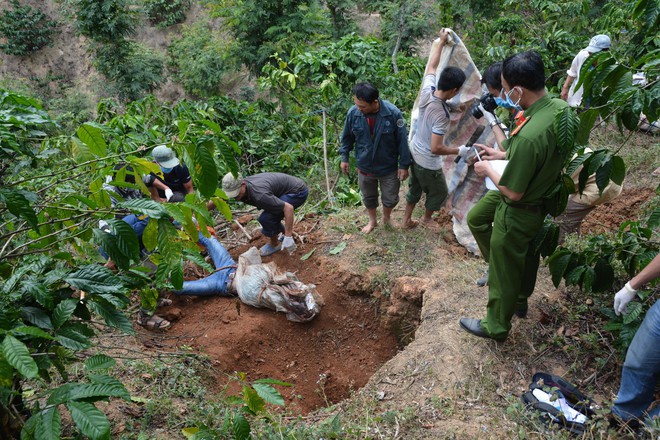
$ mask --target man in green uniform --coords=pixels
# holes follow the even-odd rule
[[[507,98],[524,109],[524,119],[504,143],[506,152],[499,153],[497,159],[505,159],[509,161],[502,175],[498,174],[488,161],[474,163],[477,175],[491,178],[502,195],[496,209],[492,233],[476,237],[479,247],[489,253],[489,295],[486,318],[481,320],[461,317],[460,327],[474,335],[502,341],[507,338],[514,312],[523,315],[527,309],[527,299],[534,290],[540,257],[533,249],[532,242],[542,226],[547,212],[544,207],[544,198],[550,194],[561,173],[562,162],[557,146],[553,123],[556,112],[568,105],[564,101],[548,97],[545,88],[545,73],[542,59],[535,51],[527,51],[508,58],[503,62],[502,73],[503,89]]]

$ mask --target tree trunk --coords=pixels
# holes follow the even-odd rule
[[[406,0],[402,0],[401,3],[400,17],[399,26],[399,30],[395,46],[392,53],[392,64],[394,73],[398,75],[398,67],[396,61],[396,56],[400,47],[403,34],[405,30],[405,24],[406,4]]]

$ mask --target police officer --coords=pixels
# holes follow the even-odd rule
[[[505,97],[524,109],[524,118],[507,140],[503,142],[506,152],[498,152],[500,158],[509,161],[502,175],[498,174],[488,161],[477,162],[474,167],[477,175],[488,177],[495,183],[502,196],[496,208],[492,232],[489,239],[486,235],[477,238],[479,247],[489,249],[489,294],[486,317],[482,319],[460,318],[460,327],[476,336],[502,341],[507,338],[513,315],[525,316],[527,311],[527,299],[534,290],[540,257],[533,249],[532,241],[541,228],[547,212],[543,206],[544,198],[551,192],[561,173],[562,160],[558,150],[553,124],[555,112],[567,106],[563,100],[550,98],[545,91],[545,74],[543,62],[537,52],[528,51],[507,58],[502,65],[502,81]]]

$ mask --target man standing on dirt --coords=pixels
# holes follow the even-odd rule
[[[496,172],[489,161],[481,161],[474,164],[476,175],[490,178],[496,185],[502,196],[496,208],[492,232],[486,232],[475,237],[480,248],[489,249],[489,294],[486,319],[460,318],[460,327],[476,336],[502,341],[507,338],[514,313],[521,318],[527,315],[527,299],[534,290],[540,257],[535,251],[532,241],[540,230],[547,212],[544,206],[545,197],[551,193],[561,174],[562,160],[557,147],[556,136],[553,124],[555,113],[568,105],[563,100],[550,98],[545,89],[545,69],[541,57],[535,51],[528,51],[507,58],[502,65],[502,83],[506,98],[510,99],[524,110],[524,118],[520,124],[502,144],[506,152],[498,152],[500,159],[508,159],[508,164],[502,175]]]
[[[283,173],[270,173],[266,172],[243,178],[240,174],[235,178],[230,172],[224,176],[222,182],[222,189],[229,198],[233,198],[263,210],[258,220],[262,227],[262,234],[269,238],[269,243],[260,248],[260,256],[267,256],[284,249],[291,253],[297,248],[292,236],[294,221],[294,209],[304,205],[309,193],[307,185],[303,180]]]
[[[355,105],[348,110],[341,138],[341,169],[344,174],[349,173],[349,154],[354,147],[358,172],[358,182],[369,218],[368,224],[362,228],[362,233],[369,234],[377,225],[377,214],[379,185],[383,207],[383,223],[391,226],[391,214],[399,199],[400,182],[408,178],[408,168],[411,163],[411,155],[408,147],[406,125],[400,110],[388,101],[379,98],[379,90],[370,83],[360,82],[353,87],[352,92]]]
[[[413,159],[410,171],[409,188],[406,197],[406,205],[402,227],[407,230],[419,224],[411,219],[414,208],[421,198],[422,193],[426,193],[425,215],[422,220],[424,226],[434,226],[432,215],[442,207],[448,194],[448,189],[442,167],[444,155],[466,155],[470,151],[466,146],[454,147],[444,145],[444,137],[450,125],[449,110],[446,101],[457,95],[466,78],[464,72],[456,67],[445,67],[436,82],[436,70],[444,47],[450,35],[448,30],[443,28],[440,33],[439,42],[432,56],[428,61],[419,102],[419,116],[416,131],[411,141],[410,148]]]

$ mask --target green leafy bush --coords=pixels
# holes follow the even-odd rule
[[[163,80],[163,67],[164,57],[159,53],[139,44],[128,41],[122,41],[117,43],[97,45],[95,63],[96,68],[113,83],[121,97],[128,100],[138,99],[157,88]]]
[[[51,38],[57,25],[56,21],[48,20],[44,12],[38,9],[34,10],[29,6],[21,6],[18,0],[11,0],[10,3],[14,9],[6,9],[0,16],[0,37],[6,38],[6,43],[0,44],[0,49],[9,55],[17,55],[22,56],[38,50],[51,43]]]
[[[130,11],[126,0],[76,0],[76,27],[81,34],[98,42],[115,42],[133,34],[135,30],[135,13]]]
[[[185,29],[181,38],[174,40],[168,48],[168,66],[173,76],[184,88],[187,92],[197,96],[209,96],[217,95],[226,73],[237,67],[229,52],[229,43],[226,37],[215,31],[205,24],[201,22]]]
[[[212,3],[213,14],[224,18],[227,29],[234,38],[233,49],[234,56],[247,66],[252,74],[258,75],[265,64],[273,61],[270,57],[275,53],[288,54],[299,47],[307,47],[310,42],[321,40],[330,33],[330,20],[321,7],[320,2],[305,0],[218,0]]]
[[[167,27],[184,21],[186,17],[186,13],[191,5],[191,0],[145,0],[144,9],[146,15],[151,23],[160,27]]]

